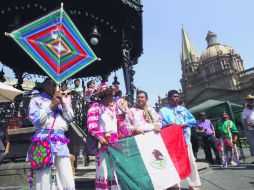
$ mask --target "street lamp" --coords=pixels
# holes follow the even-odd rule
[[[92,32],[90,36],[90,43],[94,46],[96,46],[98,43],[101,36],[101,35],[102,34],[98,33],[98,29],[96,25],[94,26],[93,27]]]

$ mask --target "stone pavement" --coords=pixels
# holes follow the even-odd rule
[[[246,157],[245,162],[242,159],[241,162],[242,166],[234,168],[230,167],[226,169],[219,166],[211,166],[202,160],[204,160],[204,154],[202,149],[199,150],[197,164],[203,186],[207,186],[206,190],[210,190],[223,189],[216,186],[216,183],[222,183],[221,180],[226,179],[230,181],[226,183],[228,183],[233,180],[224,177],[224,175],[235,177],[235,175],[241,175],[240,180],[245,181],[243,183],[253,185],[247,180],[251,178],[254,168],[254,157],[250,157],[249,153],[249,149],[244,148],[244,153]],[[95,158],[92,156],[90,165],[82,168],[77,171],[78,176],[75,176],[76,188],[78,190],[84,190],[82,189],[90,190],[94,190],[95,164]],[[29,190],[28,184],[22,186],[18,186],[0,187],[0,190]],[[183,189],[187,189],[188,185],[186,181],[183,181],[182,184]],[[243,170],[244,174],[238,172]],[[254,176],[252,182],[254,183]],[[232,173],[226,173],[230,171]],[[254,185],[253,188],[254,190]]]
[[[196,163],[197,165],[198,171],[201,171],[209,168],[209,164],[206,162],[197,161]]]
[[[254,156],[251,157],[248,148],[244,148],[243,150],[244,156],[245,154],[246,159],[241,159],[241,165],[237,167],[229,166],[227,168],[223,168],[219,165],[209,165],[209,167],[203,170],[199,170],[200,178],[201,178],[202,188],[200,189],[211,190],[253,190],[254,188]],[[182,190],[187,190],[188,188],[188,184],[186,180],[184,180],[181,184]],[[202,151],[200,148],[198,156],[198,160],[202,160],[204,157],[203,149]]]
[[[89,165],[80,170],[78,170],[78,174],[80,174],[80,176],[75,176],[76,188],[81,190],[83,188],[91,190],[94,189],[94,184],[95,170],[95,166],[94,159],[93,157],[91,158],[92,162]],[[197,163],[197,167],[199,171],[201,171],[205,170],[209,168],[209,164],[205,162],[199,161]],[[202,153],[200,153],[200,156],[202,156]]]

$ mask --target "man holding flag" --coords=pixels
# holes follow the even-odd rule
[[[168,105],[160,109],[160,115],[162,119],[162,127],[172,127],[176,124],[181,126],[183,130],[186,143],[187,144],[188,154],[191,170],[190,176],[187,178],[189,185],[189,189],[193,189],[198,190],[201,185],[200,179],[195,161],[195,157],[194,157],[191,144],[190,139],[191,134],[190,127],[193,127],[196,123],[196,121],[192,114],[188,111],[185,107],[178,105],[179,99],[179,95],[178,91],[174,90],[170,90],[168,93]],[[175,189],[180,189],[180,185],[179,183],[174,186]],[[171,136],[167,137],[171,139]]]
[[[147,189],[164,190],[170,187],[184,179],[190,175],[190,168],[187,149],[181,126],[169,127],[161,130],[161,120],[158,114],[155,110],[147,105],[148,98],[147,93],[143,91],[137,92],[136,105],[127,115],[127,120],[128,130],[132,131],[136,135],[132,137],[121,139],[120,141],[110,144],[107,154],[107,167],[109,172],[112,168],[116,173],[119,185],[123,190],[136,190]]]

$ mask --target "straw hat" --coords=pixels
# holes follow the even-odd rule
[[[245,100],[254,99],[254,96],[253,96],[250,94],[248,95],[244,98]]]

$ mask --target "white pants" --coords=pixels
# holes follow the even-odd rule
[[[191,187],[200,187],[201,185],[201,183],[199,175],[196,164],[194,154],[193,156],[192,146],[190,142],[188,146],[188,148],[187,146],[189,160],[190,162],[190,167],[191,171],[190,176],[186,178],[188,182],[188,185]],[[179,183],[174,186],[175,187],[180,187],[180,183]]]
[[[119,187],[118,182],[114,167],[111,167],[112,172],[111,174],[113,179],[110,181],[108,177],[108,171],[105,158],[105,152],[99,150],[98,154],[96,158],[96,175],[95,184],[96,190],[121,190],[120,185]]]
[[[56,156],[55,160],[56,172],[56,176],[57,190],[75,190],[75,184],[72,169],[70,159],[69,157],[64,157]],[[56,189],[55,185],[53,186],[51,182],[51,169],[50,167],[42,170],[36,171],[36,190],[54,190]]]

